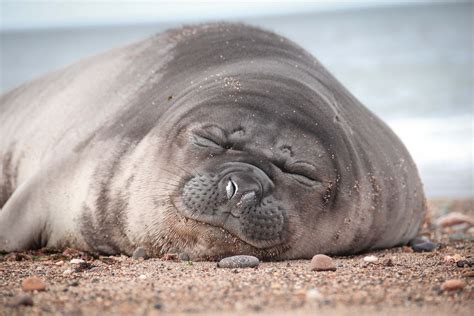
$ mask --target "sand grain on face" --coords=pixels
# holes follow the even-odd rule
[[[51,315],[55,314],[110,315],[122,314],[157,315],[176,312],[220,315],[224,314],[237,315],[259,312],[264,313],[312,315],[322,313],[331,315],[378,314],[382,312],[398,314],[453,315],[469,315],[474,307],[474,246],[472,240],[453,240],[449,237],[457,232],[451,230],[452,226],[431,225],[429,219],[420,233],[441,246],[431,252],[413,252],[410,247],[401,247],[346,257],[335,257],[331,259],[337,262],[337,270],[329,272],[315,272],[310,270],[310,260],[299,260],[276,262],[260,262],[257,268],[247,269],[222,269],[217,267],[215,262],[193,262],[170,257],[139,260],[124,256],[94,256],[69,249],[61,253],[48,254],[38,251],[0,256],[0,315]],[[438,211],[452,210],[472,216],[472,201],[455,202],[441,201],[431,205],[431,223],[436,222]],[[45,290],[24,292],[21,285],[23,280],[33,276],[42,280],[47,286]],[[374,256],[379,259],[370,263],[362,259],[368,256]],[[89,268],[77,268],[85,263]]]

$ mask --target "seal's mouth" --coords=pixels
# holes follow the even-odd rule
[[[252,235],[251,233],[247,232],[241,228],[241,216],[234,215],[232,211],[227,211],[221,212],[216,216],[209,216],[198,214],[188,212],[182,202],[170,199],[171,204],[177,213],[192,223],[196,223],[204,225],[210,228],[216,229],[224,234],[229,234],[239,241],[253,248],[257,251],[262,251],[271,252],[273,257],[274,253],[279,253],[276,248],[281,248],[284,244],[284,240],[280,234],[269,239],[258,239],[253,236],[259,237],[263,234]],[[260,229],[264,229],[264,226],[255,226],[251,228]]]

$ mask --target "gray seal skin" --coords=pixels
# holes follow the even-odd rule
[[[107,254],[132,254],[136,247],[144,247],[149,257],[171,252],[188,254],[191,259],[218,259],[229,255],[246,254],[269,260],[309,258],[318,253],[347,254],[405,244],[416,235],[425,213],[425,198],[416,167],[405,147],[387,126],[353,97],[315,58],[290,41],[275,34],[245,25],[220,23],[174,29],[137,43],[86,59],[8,92],[0,99],[0,250],[11,251],[45,247],[56,248],[70,247]]]

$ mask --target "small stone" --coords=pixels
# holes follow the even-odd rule
[[[146,252],[144,248],[142,247],[137,247],[133,253],[132,258],[134,259],[138,259],[142,258],[145,259],[146,257]]]
[[[70,263],[73,264],[78,264],[86,262],[82,259],[75,259],[77,258],[70,260]]]
[[[162,309],[162,305],[158,303],[156,305],[155,303],[153,307],[155,307],[153,308],[158,310]]]
[[[22,289],[25,291],[35,291],[35,290],[39,291],[43,291],[46,289],[46,285],[44,281],[42,279],[32,276],[34,277],[29,277],[23,280],[22,283]]]
[[[76,280],[72,281],[70,284],[69,282],[69,286],[74,287],[75,287],[79,286],[79,282]]]
[[[163,255],[162,259],[168,261],[172,261],[178,259],[177,254],[173,253],[167,253]]]
[[[462,273],[461,276],[464,277],[474,278],[474,271],[466,271]]]
[[[238,256],[233,256],[222,259],[217,265],[218,267],[223,268],[248,268],[257,267],[259,264],[259,259],[253,256],[243,255],[236,255]]]
[[[13,305],[16,306],[33,306],[34,304],[32,297],[28,294],[21,294],[15,298]]]
[[[323,254],[319,254],[314,256],[313,257],[311,261],[310,266],[311,271],[336,271],[336,266],[332,258]]]
[[[312,288],[314,289],[310,289],[307,291],[305,296],[308,301],[320,301],[324,298],[322,294],[316,289]]]
[[[370,263],[374,263],[378,261],[378,257],[377,257],[373,255],[369,255],[371,256],[366,256],[362,259],[366,262]]]
[[[430,242],[427,242],[418,244],[412,246],[412,249],[416,252],[430,252],[438,248],[438,244]]]
[[[437,220],[437,225],[443,227],[448,227],[452,226],[466,223],[471,226],[474,226],[474,218],[458,212],[453,212],[441,217]]]
[[[86,270],[90,270],[93,266],[94,267],[93,265],[89,263],[84,261],[76,265],[74,272],[82,272]]]
[[[453,279],[445,281],[441,286],[441,289],[444,291],[453,291],[462,290],[466,285],[466,284],[463,280],[459,279]]]
[[[467,261],[465,260],[461,260],[457,262],[456,261],[456,266],[461,268],[468,267],[469,267],[469,265]]]
[[[427,237],[423,236],[421,237],[417,237],[410,241],[410,245],[414,252],[430,252],[438,248],[440,246],[439,245],[430,241]]]
[[[4,258],[5,261],[28,261],[32,260],[32,257],[26,254],[18,253],[14,253],[14,252],[6,255]]]
[[[186,253],[180,253],[179,256],[178,256],[181,261],[190,261],[190,258],[188,254]]]
[[[56,262],[55,265],[59,266],[64,264],[64,261],[61,260],[61,261]]]
[[[466,258],[458,254],[455,254],[451,256],[449,255],[445,256],[444,259],[445,262],[450,264],[454,264],[460,261],[462,261],[466,260]]]
[[[139,279],[143,280],[147,279],[147,276],[143,274],[139,276]]]
[[[383,263],[384,266],[386,266],[390,267],[394,265],[392,259],[388,258],[384,259],[382,263]]]

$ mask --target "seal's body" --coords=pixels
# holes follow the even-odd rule
[[[8,251],[45,247],[71,247],[108,254],[122,253],[131,254],[136,247],[143,246],[151,257],[166,252],[184,252],[194,259],[217,258],[232,254],[252,254],[264,259],[308,258],[317,253],[344,254],[404,244],[416,235],[425,210],[422,186],[415,166],[406,149],[388,127],[364,107],[315,59],[296,45],[277,35],[244,25],[212,24],[172,30],[141,42],[81,61],[65,69],[24,85],[2,96],[0,102],[0,249]]]

